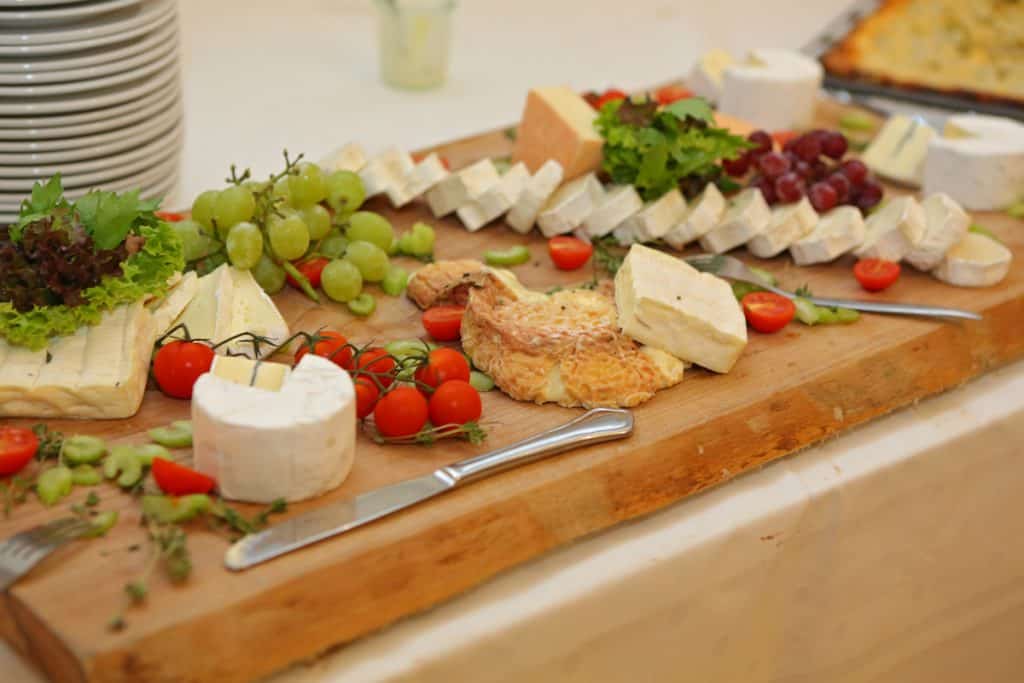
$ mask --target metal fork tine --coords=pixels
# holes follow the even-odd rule
[[[74,517],[54,521],[22,532],[0,543],[0,590],[5,589],[15,581],[29,571],[44,558],[60,546],[83,535],[91,526],[90,521]]]

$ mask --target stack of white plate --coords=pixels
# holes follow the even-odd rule
[[[0,0],[0,221],[8,222],[16,218],[21,202],[36,182],[60,171],[68,197],[78,197],[93,188],[119,190],[140,189],[145,197],[159,197],[171,191],[176,183],[183,131],[178,59],[177,0]]]

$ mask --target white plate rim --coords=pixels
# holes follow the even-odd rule
[[[42,126],[19,128],[0,128],[0,140],[47,140],[68,138],[111,129],[136,123],[143,118],[150,116],[155,110],[171,105],[172,101],[180,101],[182,95],[180,85],[175,83],[173,88],[157,95],[150,101],[131,102],[127,104],[132,106],[119,105],[102,111],[102,116],[91,115],[88,120],[78,123],[67,123],[55,126]],[[59,120],[76,119],[72,116],[61,116]]]
[[[10,8],[33,7],[56,5],[65,5],[77,2],[81,2],[81,0],[0,0],[0,8]]]
[[[105,109],[146,96],[156,89],[164,86],[179,77],[179,67],[169,69],[128,87],[116,88],[108,88],[104,94],[92,94],[87,97],[67,98],[62,96],[34,102],[8,103],[0,102],[0,122],[5,117],[29,117],[62,114],[85,113]]]
[[[154,122],[173,115],[176,111],[180,117],[183,111],[182,101],[174,100],[165,107],[153,107],[154,113],[142,115],[128,124],[101,132],[81,136],[52,139],[0,140],[0,154],[16,154],[20,155],[43,154],[76,150],[87,147],[103,144],[137,136],[144,130],[156,125]]]
[[[76,7],[47,7],[26,10],[23,4],[16,10],[0,4],[0,27],[13,28],[20,26],[37,26],[54,25],[112,12],[139,4],[145,0],[104,0],[103,4],[80,4]],[[71,0],[65,4],[80,3],[80,0]],[[50,5],[55,3],[46,3]]]
[[[0,31],[0,46],[11,47],[20,47],[54,45],[78,42],[114,35],[122,35],[140,26],[149,24],[167,8],[160,5],[169,0],[145,0],[137,5],[117,10],[106,16],[101,13],[98,17],[79,21],[69,25],[47,26],[26,26],[22,28],[6,27],[6,31]]]

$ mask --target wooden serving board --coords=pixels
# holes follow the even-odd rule
[[[145,604],[126,611],[127,628],[111,633],[106,624],[122,603],[122,585],[140,575],[147,561],[136,503],[110,486],[101,487],[101,509],[121,509],[121,522],[107,537],[62,549],[9,592],[0,611],[0,633],[53,679],[61,681],[240,681],[263,675],[352,640],[436,604],[555,547],[656,510],[929,395],[941,392],[1024,355],[1024,223],[994,214],[975,216],[1014,249],[1016,260],[1009,277],[997,287],[975,290],[953,288],[907,268],[896,286],[875,298],[957,306],[984,313],[984,321],[964,324],[866,315],[855,325],[808,328],[795,323],[775,336],[751,333],[749,345],[732,373],[720,376],[694,368],[680,384],[635,410],[636,432],[631,439],[572,452],[480,482],[383,521],[235,575],[222,567],[226,541],[197,522],[189,536],[195,571],[185,585],[174,586],[157,574]],[[290,515],[426,472],[489,448],[498,447],[566,421],[580,411],[518,403],[494,391],[483,399],[491,436],[484,447],[448,441],[429,447],[380,447],[361,437],[353,473],[340,489],[317,500],[291,507]],[[394,213],[381,202],[370,203],[403,230],[419,219],[438,226],[437,258],[479,257],[485,249],[527,243],[534,259],[514,269],[526,285],[541,288],[586,280],[590,272],[560,273],[551,268],[543,238],[519,236],[499,223],[472,235],[453,220],[434,221],[422,205]],[[419,312],[409,301],[378,296],[379,311],[367,321],[356,321],[338,304],[315,305],[291,290],[277,299],[293,330],[336,327],[358,342],[420,336]],[[114,441],[142,442],[145,429],[189,416],[189,404],[150,391],[138,416],[115,422],[53,422],[64,433],[96,433]],[[808,284],[818,294],[840,297],[862,297],[847,260],[821,267],[796,268],[786,256],[757,264],[776,273],[784,287]],[[508,154],[512,142],[498,130],[437,148],[457,167],[482,157]],[[47,511],[32,499],[0,523],[0,538],[67,513],[68,502],[80,502],[86,492],[78,489],[69,501]]]

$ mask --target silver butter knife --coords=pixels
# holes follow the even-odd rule
[[[225,564],[231,570],[243,570],[292,551],[353,529],[435,497],[459,486],[470,483],[500,472],[575,448],[627,437],[632,433],[634,422],[632,413],[626,410],[600,408],[593,409],[563,425],[505,447],[443,467],[427,475],[371,491],[300,515],[236,542],[226,553]]]

